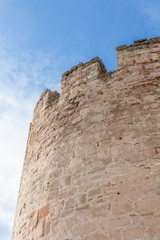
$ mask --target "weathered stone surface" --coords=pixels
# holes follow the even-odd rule
[[[135,239],[156,240],[160,239],[160,111],[160,38],[155,38],[148,40],[144,39],[136,41],[130,46],[125,45],[117,48],[117,71],[107,73],[102,61],[97,57],[85,64],[81,63],[62,75],[62,89],[61,94],[47,90],[42,94],[36,106],[30,128],[15,218],[12,240],[20,240],[24,239],[33,240],[81,240],[106,240],[110,239],[123,240]]]

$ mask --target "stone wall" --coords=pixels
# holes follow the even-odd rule
[[[118,60],[117,71],[107,73],[105,67],[99,58],[94,58],[90,62],[76,66],[62,75],[62,87],[61,94],[47,90],[42,94],[34,111],[34,116],[30,128],[20,187],[12,236],[12,240],[106,240],[110,239],[123,240],[143,239],[148,240],[160,240],[160,101],[160,37],[148,40],[144,39],[135,42],[130,46],[122,46],[117,48],[117,56]]]

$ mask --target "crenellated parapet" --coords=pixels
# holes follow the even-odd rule
[[[125,78],[126,73],[130,72],[130,76],[136,73],[141,74],[141,78],[137,81],[142,81],[145,77],[146,81],[151,80],[150,74],[152,69],[156,72],[158,72],[160,68],[160,37],[156,37],[156,38],[136,40],[133,44],[129,45],[130,46],[125,45],[117,47],[117,71],[107,73],[106,67],[104,65],[101,59],[100,60],[97,56],[88,62],[84,63],[80,63],[76,66],[73,67],[62,75],[61,86],[61,94],[56,92],[52,92],[47,89],[42,94],[37,104],[35,109],[34,114],[45,112],[46,109],[54,103],[55,105],[59,100],[59,96],[62,102],[63,101],[67,103],[69,99],[74,98],[72,95],[77,95],[78,91],[82,92],[85,86],[92,85],[92,82],[96,82],[95,80],[99,78],[107,79],[109,81],[115,78],[110,76],[117,76],[121,79]],[[133,76],[131,80],[133,84],[137,82]]]

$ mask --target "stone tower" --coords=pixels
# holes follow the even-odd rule
[[[117,48],[117,71],[107,73],[102,61],[97,57],[84,64],[80,64],[63,74],[61,94],[46,89],[35,107],[33,119],[30,128],[18,199],[12,236],[12,240],[108,240],[112,239],[121,240],[131,240],[135,239],[156,240],[160,239],[160,38],[154,38],[149,40],[144,39],[136,41],[130,46],[125,45]]]

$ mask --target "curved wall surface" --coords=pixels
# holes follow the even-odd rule
[[[42,94],[35,108],[34,115],[30,128],[17,205],[12,236],[12,240],[106,240],[110,239],[123,240],[143,239],[148,240],[160,240],[160,101],[160,38],[136,41],[130,46],[122,46],[117,48],[117,71],[107,73],[103,64],[99,58],[94,58],[90,62],[76,66],[62,75],[62,89],[61,94],[47,90]]]

